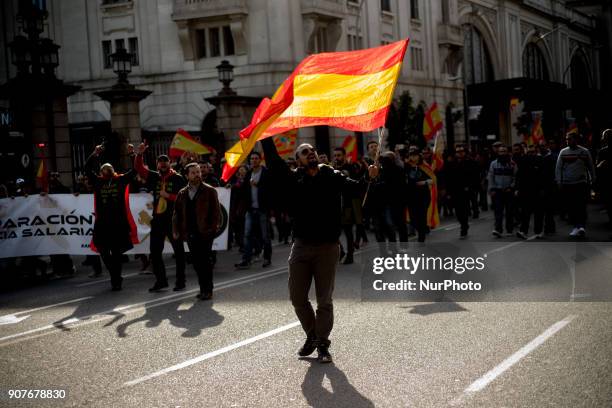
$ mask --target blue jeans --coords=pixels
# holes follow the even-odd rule
[[[251,209],[246,212],[245,219],[244,246],[243,262],[251,262],[253,247],[256,240],[263,243],[263,255],[265,260],[271,260],[272,248],[268,228],[268,216],[266,212],[255,209]]]

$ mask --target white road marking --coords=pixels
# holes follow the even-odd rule
[[[16,324],[30,317],[30,315],[27,315],[22,317],[18,317],[14,315],[6,315],[1,317],[0,318],[0,325],[3,325]]]
[[[0,319],[10,316],[15,316],[23,314],[29,314],[34,312],[67,304],[72,303],[78,302],[92,298],[92,296],[86,296],[88,297],[83,297],[76,299],[61,302],[49,305],[39,307],[32,309],[27,310],[14,313],[9,315],[1,316]]]
[[[538,336],[502,362],[478,379],[465,389],[464,393],[474,393],[480,391],[502,374],[538,347],[555,334],[562,329],[574,319],[577,315],[570,315],[551,326]]]
[[[253,343],[263,339],[269,337],[296,327],[301,324],[297,321],[241,341],[211,352],[199,356],[150,374],[140,378],[126,382],[124,386],[132,386],[146,381],[190,366],[212,358],[228,352]]]
[[[0,338],[0,342],[22,338],[25,340],[31,339],[23,337],[57,328],[58,324],[64,327],[68,325],[76,326],[80,326],[114,318],[120,313],[124,314],[137,312],[147,308],[151,308],[159,306],[179,300],[186,299],[199,290],[199,288],[190,290],[153,299],[148,301],[138,303],[119,307],[109,310],[80,317],[76,317],[65,320],[26,331],[6,336]],[[217,283],[214,290],[217,291],[263,279],[274,276],[286,273],[289,267],[283,267],[230,280]],[[14,343],[12,342],[0,344],[0,347]],[[50,331],[43,334],[56,333],[56,331]]]
[[[104,279],[100,279],[82,283],[74,285],[74,287],[82,287],[89,286],[110,281],[110,278],[106,278]],[[126,278],[134,276],[139,275],[139,273],[130,273],[128,274],[122,275],[123,278]]]

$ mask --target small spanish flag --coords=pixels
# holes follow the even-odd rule
[[[442,129],[443,125],[442,119],[438,109],[437,103],[435,101],[425,114],[423,125],[423,135],[426,141],[432,139],[437,132]]]
[[[215,150],[210,146],[198,142],[190,135],[185,130],[178,128],[176,133],[170,145],[169,153],[170,157],[179,157],[185,152],[190,152],[195,153],[200,155],[204,155],[214,153]]]
[[[250,125],[240,132],[240,141],[226,152],[226,162],[222,177],[226,181],[246,158],[258,140],[301,127],[324,125],[355,131],[369,131],[384,126],[385,122],[408,43],[408,39],[370,49],[342,52],[323,53],[311,55],[304,59],[278,89],[272,98],[264,98],[253,116]]]
[[[40,164],[36,174],[36,180],[42,190],[43,191],[47,192],[48,190],[48,175],[45,163],[45,160],[41,158]]]
[[[357,151],[357,141],[355,136],[347,135],[342,144],[342,146],[345,150],[346,152],[346,156],[349,162],[353,162],[353,163],[357,161],[358,152]]]

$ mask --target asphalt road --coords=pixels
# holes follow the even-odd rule
[[[379,250],[371,243],[360,252],[354,265],[338,267],[335,296],[335,325],[331,339],[335,364],[321,365],[313,359],[298,360],[295,353],[305,338],[287,298],[287,246],[275,246],[272,266],[265,269],[256,263],[249,271],[235,271],[232,266],[238,259],[236,251],[220,253],[215,273],[215,297],[211,303],[196,300],[197,284],[193,271],[188,268],[188,292],[147,293],[153,279],[151,275],[139,275],[135,261],[126,266],[123,292],[110,292],[107,279],[90,280],[85,267],[74,277],[0,295],[0,406],[175,407],[449,407],[612,407],[612,247],[600,213],[591,212],[590,242],[568,242],[564,224],[559,224],[559,233],[546,242],[518,240],[515,236],[491,241],[491,212],[473,222],[468,242],[471,251],[487,253],[487,293],[474,299],[447,291],[433,301],[423,301],[405,293],[371,293],[371,259]],[[431,234],[426,248],[410,243],[409,253],[450,244],[458,252],[458,227],[452,218]],[[6,397],[9,389],[66,389],[65,399],[16,400]],[[390,281],[400,276],[391,273],[382,275]]]

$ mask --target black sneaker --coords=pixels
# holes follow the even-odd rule
[[[319,344],[317,347],[318,354],[318,358],[317,358],[319,362],[324,364],[326,363],[330,363],[333,361],[328,349],[330,347],[327,345]]]
[[[173,291],[181,291],[185,290],[185,284],[176,284],[174,288],[173,287]]]
[[[271,265],[271,260],[267,259],[263,261],[262,266],[264,268],[265,268]]]
[[[301,357],[305,357],[310,355],[314,352],[317,347],[317,344],[316,339],[307,338],[304,344],[298,351],[298,355]]]
[[[342,263],[342,264],[346,265],[353,264],[354,261],[353,256],[354,255],[348,254],[347,254]]]
[[[205,301],[210,300],[214,297],[213,296],[212,292],[207,292],[205,293],[201,293],[196,296],[199,299]]]

